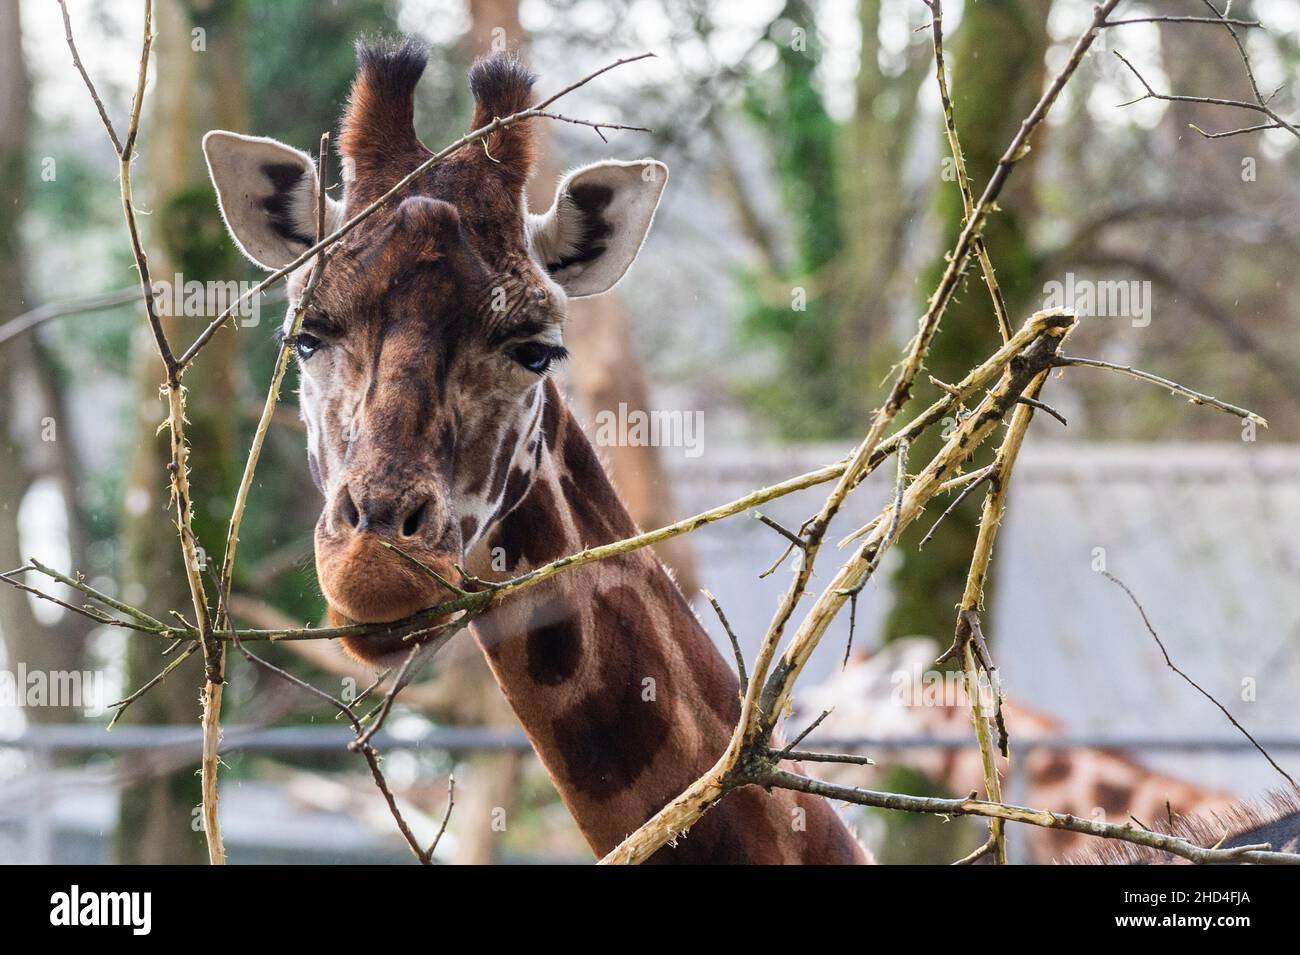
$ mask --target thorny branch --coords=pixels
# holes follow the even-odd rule
[[[203,738],[201,772],[203,829],[211,863],[218,864],[225,862],[217,809],[218,792],[216,780],[220,731],[219,720],[224,677],[224,650],[220,641],[213,640],[207,593],[201,576],[197,542],[192,527],[192,505],[189,482],[189,448],[185,430],[185,393],[181,381],[182,364],[175,358],[158,312],[148,262],[139,233],[133,201],[131,170],[139,128],[153,35],[152,1],[144,0],[140,62],[125,140],[120,140],[90,77],[81,65],[73,37],[65,0],[59,0],[68,47],[118,155],[121,204],[128,231],[149,326],[166,374],[162,389],[167,399],[171,457],[168,469],[185,572],[197,625],[197,637],[203,650],[205,679],[201,694]]]
[[[923,797],[875,791],[825,782],[778,768],[771,768],[746,778],[748,784],[785,788],[861,805],[901,811],[935,814],[945,816],[970,815],[1060,829],[1128,842],[1168,852],[1198,864],[1248,863],[1261,864],[1300,865],[1300,854],[1272,851],[1264,844],[1225,848],[1204,848],[1181,838],[1126,824],[1105,823],[1068,814],[1017,806],[971,798],[949,798]]]
[[[1005,507],[1013,468],[1036,405],[1036,397],[1045,383],[1049,372],[1043,372],[1036,377],[1017,401],[1007,432],[990,468],[989,487],[984,502],[964,591],[958,609],[953,648],[959,648],[976,737],[979,748],[987,796],[993,802],[1001,802],[1001,785],[990,725],[995,725],[998,732],[997,749],[1005,759],[1009,755],[1007,734],[1002,715],[1002,696],[998,673],[984,641],[979,614],[983,606],[984,589],[995,541]],[[996,862],[1005,865],[1007,860],[1002,818],[991,818],[989,837]],[[985,712],[980,673],[987,674],[991,691],[992,714]]]

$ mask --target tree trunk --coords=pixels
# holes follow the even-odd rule
[[[856,103],[839,151],[841,175],[837,184],[841,196],[844,247],[837,260],[836,337],[839,360],[835,371],[855,434],[863,430],[879,397],[878,390],[863,385],[881,381],[897,355],[890,318],[904,292],[900,270],[909,216],[915,211],[904,180],[903,167],[918,113],[916,104],[919,85],[930,77],[930,55],[922,53],[924,44],[911,43],[906,68],[896,76],[885,73],[879,66],[879,35],[881,0],[859,0],[860,65],[856,80]]]
[[[43,389],[41,354],[31,332],[0,346],[0,568],[14,569],[32,555],[22,551],[18,523],[19,508],[33,481],[59,459],[64,448],[58,445],[71,439],[64,416],[51,406]],[[0,191],[6,199],[0,209],[0,289],[5,294],[0,306],[0,322],[31,307],[26,297],[20,219],[25,206],[30,84],[23,55],[18,3],[7,3],[0,7]],[[0,634],[4,639],[10,672],[16,672],[21,663],[29,672],[74,671],[82,668],[87,629],[82,619],[67,611],[50,627],[37,621],[27,595],[7,585],[0,587]],[[81,717],[80,707],[48,705],[24,709],[26,719],[39,723],[71,722]],[[67,498],[70,545],[79,540],[74,497]],[[75,561],[80,548],[72,547]]]
[[[985,0],[965,7],[955,40],[948,51],[955,116],[973,191],[977,197],[994,171],[997,161],[1043,88],[1049,0]],[[982,494],[974,494],[950,515],[923,551],[915,546],[930,525],[920,521],[896,550],[903,556],[892,579],[893,606],[885,624],[885,639],[919,634],[946,642],[955,627],[955,608],[961,596],[975,540]],[[1018,166],[986,228],[984,237],[1015,328],[1024,319],[1035,300],[1035,267],[1027,236],[1033,205],[1034,153],[1030,153]],[[929,372],[943,381],[958,381],[976,358],[990,354],[1000,342],[992,305],[976,264],[967,270],[964,288],[948,307],[927,362]],[[964,215],[958,184],[945,178],[936,193],[935,210],[942,224],[944,253],[954,245]],[[941,444],[938,434],[918,441],[911,454],[914,462],[927,461]],[[927,292],[936,285],[946,263],[941,255],[935,260],[920,286]]]

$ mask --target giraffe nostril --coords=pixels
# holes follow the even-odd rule
[[[401,532],[404,537],[411,537],[418,533],[424,522],[427,509],[427,501],[421,503],[407,515],[402,525]]]
[[[341,490],[339,511],[342,517],[351,528],[356,529],[360,523],[360,515],[347,487],[346,486]]]

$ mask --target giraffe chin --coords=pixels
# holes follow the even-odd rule
[[[331,547],[328,542],[318,540],[316,551],[317,574],[328,608],[330,626],[388,623],[404,620],[421,611],[452,599],[453,594],[413,563],[384,545],[382,540],[373,534],[362,534],[354,537],[341,547]],[[413,622],[387,632],[340,638],[348,654],[361,661],[378,666],[400,663],[413,645],[428,639],[432,634],[412,640],[406,638],[414,631],[430,628],[448,620],[450,615]],[[450,582],[459,576],[452,558],[410,547],[403,550]]]
[[[426,642],[434,634],[425,634],[413,639],[407,639],[408,635],[416,631],[435,627],[450,620],[452,615],[447,614],[406,625],[388,632],[340,638],[340,643],[348,655],[359,662],[381,668],[400,665],[405,659],[413,646]],[[342,614],[332,606],[327,606],[327,617],[330,627],[348,626],[356,623],[377,621],[359,621]]]

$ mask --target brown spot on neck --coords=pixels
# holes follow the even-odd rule
[[[552,729],[560,749],[564,771],[572,787],[595,799],[606,798],[630,787],[650,765],[668,735],[669,671],[659,643],[648,635],[649,609],[636,591],[624,584],[596,594],[592,601],[592,637],[600,649],[596,677],[587,693],[555,718]]]
[[[710,767],[724,748],[739,711],[737,679],[666,572],[649,551],[639,551],[570,571],[504,602],[472,625],[503,691],[594,852],[602,856]],[[504,546],[510,574],[598,543],[626,538],[636,530],[583,434],[549,385],[543,414],[544,454],[528,494],[489,536],[489,546]],[[729,794],[682,838],[655,854],[653,862],[692,863],[862,862],[862,851],[825,799],[747,788]]]
[[[555,686],[568,681],[577,671],[583,653],[583,637],[579,612],[560,596],[553,594],[534,607],[529,617],[527,637],[527,658],[529,675],[538,685]]]

